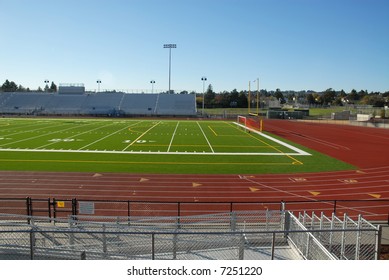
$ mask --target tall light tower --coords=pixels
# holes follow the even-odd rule
[[[49,85],[49,80],[45,79],[47,80],[44,81],[46,85],[45,87],[45,91],[49,91],[48,83]]]
[[[100,88],[101,80],[97,80],[96,82],[98,85],[98,92],[100,92]]]
[[[176,48],[176,44],[164,44],[163,46],[164,48],[168,48],[169,50],[169,95],[171,92],[171,50],[172,48]]]
[[[152,86],[152,92],[153,94],[154,88],[155,80],[151,80],[150,82]]]
[[[202,115],[204,115],[204,106],[205,102],[204,104],[205,98],[205,83],[207,80],[207,78],[206,77],[202,77],[201,79],[203,82],[203,93],[202,108]]]

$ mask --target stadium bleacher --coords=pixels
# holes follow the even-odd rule
[[[0,113],[4,114],[19,115],[112,115],[129,116],[133,115],[140,116],[193,116],[197,114],[196,105],[196,98],[194,94],[130,94],[117,92],[70,94],[32,92],[16,92],[12,93],[6,92],[0,92]]]

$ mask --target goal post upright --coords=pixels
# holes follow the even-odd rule
[[[237,117],[237,124],[244,128],[246,132],[248,128],[253,129],[260,131],[261,133],[263,130],[263,119],[255,114],[251,114],[247,116],[243,116],[239,115]]]
[[[258,117],[259,115],[259,102],[260,98],[259,89],[260,89],[259,82],[259,78],[257,78],[257,100],[256,99],[257,103],[256,106],[257,112]]]
[[[244,125],[244,129],[246,133],[247,130],[247,118],[244,116],[238,115],[237,118],[237,123],[240,124]]]
[[[255,94],[253,99],[252,100],[251,93],[251,81],[248,82],[248,94],[247,98],[248,104],[248,114],[250,115],[254,115],[255,113],[258,117],[259,116],[260,102],[260,81],[258,77],[257,79],[253,81],[253,83],[257,83],[256,96],[255,98]],[[250,106],[252,105],[251,102],[256,102],[255,107],[254,106]],[[253,113],[252,111],[253,109]]]
[[[249,127],[260,131],[261,133],[263,130],[263,120],[261,115],[260,114],[260,80],[258,76],[257,80],[252,81],[257,83],[256,98],[254,94],[254,96],[252,100],[251,93],[251,81],[248,82],[248,92],[247,96],[248,106],[248,112],[247,117],[245,116],[238,116],[238,121],[237,119],[238,124],[244,125],[246,131]],[[257,103],[252,106],[251,102],[255,102]]]
[[[251,97],[250,99],[251,93],[251,88],[250,90],[251,84],[249,83],[251,83],[249,80],[248,87],[248,114],[250,114],[251,102]]]

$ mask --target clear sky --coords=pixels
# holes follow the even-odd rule
[[[0,0],[0,84],[9,79],[32,89],[45,86],[44,79],[58,83],[84,83],[87,89],[93,90],[97,88],[96,80],[101,78],[101,89],[151,89],[150,80],[156,80],[154,88],[168,90],[169,49],[163,49],[163,44],[170,43],[177,44],[177,48],[172,50],[172,90],[202,90],[201,76],[206,76],[216,92],[235,89],[246,90],[249,82],[260,78],[260,88],[270,90],[324,90],[328,88],[349,90],[389,91],[389,0],[67,0]]]

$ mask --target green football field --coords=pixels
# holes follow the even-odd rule
[[[152,173],[165,173],[244,174],[302,172],[351,169],[352,166],[272,135],[247,129],[232,121],[168,120],[160,119],[153,120],[137,119],[84,119],[4,118],[0,120],[0,170],[51,171],[123,172]]]

